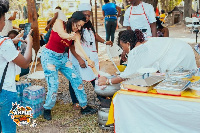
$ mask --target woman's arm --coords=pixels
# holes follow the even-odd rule
[[[26,40],[27,44],[26,50],[24,56],[20,53],[18,55],[12,62],[19,66],[20,67],[25,69],[29,67],[30,61],[31,63],[32,51],[33,39],[31,35],[32,31],[32,29],[27,36]]]
[[[152,35],[152,37],[157,37],[157,32],[156,23],[155,22],[150,24]]]
[[[102,9],[102,13],[105,18],[105,13]]]
[[[71,52],[78,61],[80,66],[82,67],[80,68],[85,68],[86,66],[85,61],[77,54],[75,50],[75,46],[73,45],[72,45],[69,47]]]
[[[108,79],[106,77],[102,76],[103,77],[99,77],[98,82],[99,87],[100,86],[105,85],[109,85],[110,83],[109,82],[111,82],[111,84],[117,84],[123,81],[123,79],[122,78],[118,76],[111,79],[110,80],[111,81],[108,81]]]
[[[121,12],[121,8],[118,6],[116,6],[116,8],[118,12],[117,18],[118,17],[120,17]]]
[[[169,37],[169,32],[168,28],[164,27],[162,30],[164,34],[163,33],[163,37]]]
[[[79,53],[79,55],[87,60],[88,64],[88,67],[89,65],[92,69],[95,75],[98,76],[98,72],[95,67],[95,63],[91,60],[89,58],[85,52],[81,45],[81,41],[80,43],[81,38],[80,34],[77,33],[76,37],[75,44],[74,43],[75,47],[76,53]]]
[[[100,37],[97,33],[95,33],[96,41],[99,42],[104,43],[105,41],[104,39]],[[106,41],[106,46],[107,45],[111,45],[112,47],[113,43],[112,41]]]
[[[53,31],[58,33],[58,34],[61,38],[71,40],[75,40],[75,34],[77,33],[73,32],[70,34],[67,33],[64,27],[63,21],[59,19],[56,19],[56,21],[53,26]]]
[[[46,26],[45,30],[48,31],[50,29],[51,25],[55,23],[55,22],[58,17],[58,13],[57,11],[54,15],[54,16],[48,25]]]

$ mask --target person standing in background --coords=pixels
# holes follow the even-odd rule
[[[12,16],[10,14],[6,13],[5,16],[5,25],[3,29],[0,33],[0,36],[7,36],[9,32],[10,31],[14,29],[16,29],[20,31],[21,29],[14,26],[12,26],[12,21],[16,19],[17,11],[15,11]]]
[[[163,10],[161,10],[161,13],[159,17],[161,22],[165,23],[165,16],[166,18],[165,11]]]
[[[83,35],[81,42],[81,45],[89,58],[93,61],[95,62],[95,67],[97,70],[98,72],[99,68],[99,63],[97,50],[96,45],[96,41],[99,42],[100,42],[106,45],[113,45],[112,41],[106,41],[99,36],[95,31],[93,26],[90,20],[91,10],[91,5],[87,3],[81,3],[78,8],[78,11],[82,11],[86,18],[86,23],[84,24],[82,29]],[[69,54],[69,58],[72,62],[78,72],[79,72],[82,79],[83,80],[89,82],[95,87],[95,79],[96,77],[94,73],[91,68],[92,67],[89,67],[85,60],[78,55],[75,50],[75,46],[71,46]],[[74,91],[72,87],[71,82],[69,82],[69,89],[71,97],[73,104],[73,108],[76,109],[80,109],[79,103],[77,99]]]
[[[142,31],[144,35],[145,39],[149,37],[155,37],[157,36],[156,23],[155,14],[154,9],[152,5],[141,1],[142,0],[129,0],[131,4],[131,6],[127,9],[125,13],[124,18],[123,26],[126,26],[128,31],[129,30],[131,29],[133,30],[138,29]]]
[[[114,38],[115,32],[117,25],[117,17],[119,17],[121,13],[121,9],[118,5],[117,7],[116,4],[108,2],[110,1],[108,0],[104,0],[105,4],[105,5],[102,6],[102,11],[104,18],[105,16],[105,21],[106,37],[106,41],[109,41],[111,36],[111,41],[114,42]]]
[[[157,30],[157,37],[169,37],[169,31],[167,27],[162,26],[162,22],[158,19],[160,18],[156,18],[157,22],[156,20]]]

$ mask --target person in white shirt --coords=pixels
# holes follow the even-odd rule
[[[15,123],[8,114],[12,108],[12,103],[15,103],[17,100],[17,92],[15,82],[15,78],[16,74],[15,65],[18,65],[19,67],[26,68],[28,67],[31,61],[32,49],[33,40],[31,34],[32,30],[31,30],[26,39],[27,44],[27,48],[24,56],[20,54],[18,50],[15,47],[14,43],[17,44],[19,40],[20,37],[23,36],[23,33],[19,34],[15,39],[11,40],[11,39],[0,36],[0,82],[4,84],[3,85],[0,89],[0,121],[2,128],[2,132],[4,133],[9,132],[15,133],[16,131],[16,125]],[[5,25],[5,13],[8,12],[9,8],[9,2],[6,0],[1,0],[0,3],[0,31],[2,31]],[[3,77],[4,70],[6,70],[6,66],[7,66],[7,70],[4,79]],[[4,80],[4,82],[2,81],[2,77]]]
[[[126,26],[128,31],[129,30],[132,29],[132,30],[139,29],[142,31],[145,37],[145,39],[149,37],[156,37],[157,35],[155,14],[154,9],[152,5],[141,1],[142,0],[129,0],[131,4],[131,5],[126,11],[124,17],[123,26]]]
[[[149,40],[144,40],[143,33],[139,30],[131,31],[133,30],[125,30],[120,36],[120,45],[127,55],[128,53],[128,61],[127,66],[124,72],[123,72],[117,77],[112,79],[108,79],[105,77],[100,77],[98,81],[98,85],[103,85],[108,84],[106,85],[119,83],[128,78],[131,78],[132,75],[137,73],[139,69],[144,68],[153,68],[159,71],[160,72],[173,71],[178,68],[183,66],[184,70],[190,70],[197,69],[197,67],[193,50],[189,44],[180,40],[164,37],[166,38],[154,37],[147,39]]]
[[[54,17],[51,19],[50,23],[46,26],[45,30],[48,31],[54,23],[55,23],[56,19],[60,19],[65,22],[67,21],[67,19],[61,8],[62,7],[57,6],[55,9],[54,13]]]

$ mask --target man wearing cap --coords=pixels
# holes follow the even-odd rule
[[[99,69],[99,64],[98,55],[96,47],[96,41],[108,45],[113,45],[112,41],[106,41],[99,36],[95,31],[93,26],[90,20],[91,10],[91,5],[87,3],[81,3],[78,8],[78,10],[83,12],[83,13],[86,17],[86,22],[83,27],[83,33],[82,37],[81,44],[84,50],[90,59],[95,62],[95,67],[98,71]],[[95,85],[95,79],[96,77],[91,68],[87,65],[86,60],[82,58],[75,52],[75,48],[70,48],[71,51],[69,53],[69,58],[72,62],[75,67],[79,72],[81,76],[82,80],[86,81],[91,82],[94,87]],[[72,88],[71,83],[69,83],[69,89],[73,104],[74,104],[74,109],[78,109],[78,101]]]

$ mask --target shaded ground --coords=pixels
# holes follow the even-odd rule
[[[40,115],[40,117],[36,119],[37,127],[31,128],[29,126],[25,127],[18,127],[16,132],[23,133],[77,133],[111,133],[114,131],[108,131],[100,129],[97,122],[98,118],[97,114],[91,115],[82,116],[77,110],[73,110],[71,103],[71,99],[69,95],[68,86],[68,81],[63,75],[59,74],[59,83],[60,81],[58,92],[58,101],[53,109],[52,113],[53,119],[49,121],[44,120]],[[175,26],[169,27],[170,35],[170,37],[182,39],[183,40],[190,43],[192,47],[195,45],[195,34],[191,34],[188,29],[185,32],[185,27],[182,25],[177,25]],[[100,68],[101,70],[110,74],[115,74],[116,70],[114,66],[107,56],[105,48],[106,48],[105,45],[99,43],[99,52]],[[85,83],[85,89],[88,96],[88,103],[96,108],[98,108],[99,103],[93,88],[90,83]],[[46,89],[46,84],[45,80],[31,80],[30,82],[34,85],[40,85],[45,87]],[[105,38],[105,32],[104,27],[100,27],[102,28],[99,28],[99,35],[104,38]],[[199,67],[199,62],[200,56],[195,52],[197,63]],[[119,58],[114,58],[115,64],[119,64]],[[37,69],[38,70],[42,70],[41,64],[38,64]],[[118,33],[118,32],[124,29],[119,29],[116,33],[116,38]],[[26,77],[21,78],[21,80],[27,79],[26,78]]]

